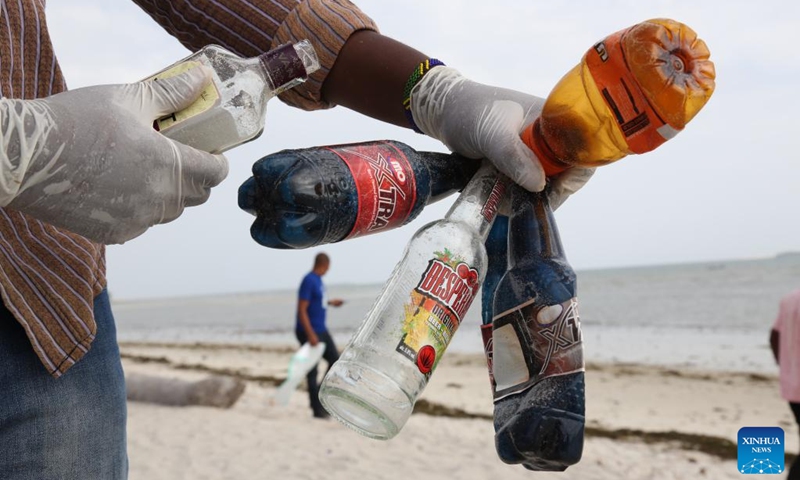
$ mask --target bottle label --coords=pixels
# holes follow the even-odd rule
[[[614,114],[618,127],[625,138],[631,152],[639,154],[653,150],[675,135],[677,131],[665,123],[651,106],[627,65],[621,41],[628,29],[610,35],[590,49],[585,56],[586,65],[590,72],[610,111]]]
[[[508,179],[505,175],[499,174],[493,185],[488,198],[481,210],[481,214],[487,223],[492,223],[496,217],[500,204],[504,197],[508,184]]]
[[[409,217],[416,201],[416,179],[409,161],[403,152],[389,142],[375,144],[328,148],[345,162],[352,173],[356,186],[358,198],[358,214],[353,228],[346,238],[357,237],[395,228],[402,225]]]
[[[492,376],[494,401],[523,392],[545,378],[584,371],[583,343],[576,298],[572,298],[564,303],[552,305],[542,305],[534,300],[497,315],[493,320],[491,344]]]
[[[220,103],[220,94],[213,79],[203,90],[195,102],[188,107],[180,111],[155,120],[154,125],[155,130],[163,132],[183,121],[209,110]],[[202,64],[197,61],[186,61],[173,66],[146,80],[153,80],[164,79],[176,76]]]
[[[443,252],[435,252],[435,258],[430,260],[426,269],[412,293],[410,300],[405,306],[405,318],[402,329],[403,335],[395,350],[415,364],[420,372],[427,377],[431,375],[474,299],[479,287],[479,272],[446,248]]]
[[[492,334],[493,324],[483,324],[480,328],[488,370],[490,384],[494,392],[495,381],[493,371],[493,339]]]
[[[286,43],[261,55],[260,59],[264,68],[268,73],[275,89],[273,94],[278,95],[304,82],[308,75],[304,65],[292,43]]]

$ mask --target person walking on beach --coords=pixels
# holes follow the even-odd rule
[[[782,397],[787,400],[800,428],[800,288],[786,295],[781,301],[778,314],[771,332],[770,343],[773,353],[780,370],[780,383]],[[788,480],[800,480],[800,455],[795,460],[789,471]]]
[[[313,268],[303,279],[299,288],[296,321],[296,336],[301,345],[307,342],[313,346],[323,341],[325,345],[323,356],[328,365],[328,369],[339,359],[339,353],[332,337],[327,329],[326,320],[327,306],[340,307],[344,302],[340,299],[332,299],[328,300],[322,278],[330,268],[330,259],[326,253],[318,253],[315,258]],[[314,417],[324,419],[330,416],[324,409],[319,399],[318,366],[314,366],[307,375],[307,380],[310,404]]]

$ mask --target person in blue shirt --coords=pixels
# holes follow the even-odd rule
[[[330,268],[330,258],[324,253],[318,253],[315,258],[313,269],[303,279],[299,288],[296,325],[296,336],[301,345],[307,342],[313,346],[320,342],[325,342],[323,357],[328,364],[328,369],[339,357],[339,352],[326,326],[326,310],[328,305],[338,307],[343,304],[343,300],[339,299],[328,300],[322,278]],[[319,400],[318,369],[316,365],[307,375],[308,388],[311,407],[315,418],[328,418],[329,414],[323,408]]]

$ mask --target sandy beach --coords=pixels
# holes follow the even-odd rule
[[[720,373],[626,364],[591,364],[587,366],[587,433],[582,462],[563,473],[532,473],[519,466],[505,465],[497,458],[493,444],[492,405],[484,359],[480,355],[448,354],[442,361],[404,430],[392,440],[383,442],[363,438],[333,420],[312,419],[305,390],[298,390],[286,408],[270,405],[270,398],[283,378],[294,346],[262,347],[229,345],[122,343],[125,372],[183,379],[202,379],[213,373],[233,376],[246,381],[246,391],[231,409],[203,407],[170,407],[129,401],[128,436],[131,480],[224,479],[402,479],[413,478],[440,479],[634,479],[741,478],[736,465],[736,433],[743,426],[781,426],[786,432],[786,452],[798,452],[798,432],[787,404],[779,397],[776,377],[749,373]]]

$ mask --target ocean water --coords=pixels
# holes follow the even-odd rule
[[[800,254],[788,254],[769,259],[582,271],[578,271],[578,298],[587,362],[619,362],[652,364],[683,368],[771,373],[777,372],[768,344],[769,333],[783,295],[800,286]],[[297,344],[294,335],[295,290],[258,293],[134,301],[113,301],[120,341],[238,343],[268,345]],[[327,295],[347,301],[342,307],[328,309],[328,325],[339,347],[344,347],[379,294],[382,285],[353,286],[329,285]],[[454,338],[448,351],[483,352],[480,337],[480,302],[476,300]]]

